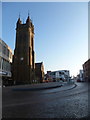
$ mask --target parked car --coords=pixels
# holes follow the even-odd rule
[[[81,82],[81,80],[79,79],[77,79],[77,82]]]

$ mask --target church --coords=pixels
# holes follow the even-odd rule
[[[16,40],[14,54],[13,58],[12,71],[12,75],[14,83],[15,84],[30,84],[34,82],[41,82],[43,81],[44,77],[44,74],[43,75],[42,77],[34,73],[37,73],[37,71],[41,71],[39,72],[44,73],[44,71],[44,69],[41,69],[39,66],[37,70],[37,65],[35,70],[35,58],[34,43],[34,26],[31,19],[30,20],[29,14],[26,21],[27,22],[22,24],[22,22],[19,16],[17,23],[16,24]],[[42,78],[42,81],[41,80]]]

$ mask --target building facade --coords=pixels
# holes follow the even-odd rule
[[[79,74],[77,76],[77,82],[83,82],[84,81],[83,76],[83,70],[79,70]]]
[[[8,45],[2,40],[0,38],[0,77],[2,77],[2,84],[8,84],[9,81],[8,81],[12,76],[11,70],[12,60],[13,56],[12,51]]]
[[[43,62],[39,63],[35,63],[35,78],[36,82],[41,83],[43,82],[44,78],[44,67]]]
[[[56,71],[52,71],[54,72],[51,71],[47,71],[47,76],[46,74],[47,78],[45,79],[48,79],[50,81],[60,81],[60,80],[64,81],[68,81],[70,79],[70,75],[69,70],[60,70]]]
[[[79,72],[80,76],[80,80],[83,81],[83,70],[80,70]]]
[[[88,59],[83,65],[83,73],[84,71],[83,75],[84,81],[88,81],[87,82],[89,81],[90,83],[90,59]]]
[[[35,78],[35,59],[34,55],[35,57],[34,53],[35,55],[34,50],[34,25],[33,25],[31,20],[29,16],[28,17],[25,24],[22,24],[22,20],[21,22],[20,17],[18,20],[16,26],[16,41],[14,53],[13,62],[13,76],[14,84],[27,84],[32,83]]]

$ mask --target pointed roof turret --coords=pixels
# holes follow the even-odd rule
[[[29,11],[28,13],[28,17],[26,21],[26,23],[30,23]]]
[[[17,23],[17,28],[19,24],[22,24],[22,21],[20,19],[20,13],[19,16]]]
[[[22,22],[20,19],[19,17],[17,23],[21,24]]]
[[[26,23],[30,22],[30,18],[29,15],[26,21]]]

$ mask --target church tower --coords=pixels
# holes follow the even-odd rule
[[[13,60],[13,79],[15,84],[28,84],[33,82],[35,75],[35,65],[34,50],[34,25],[33,25],[31,20],[29,16],[29,14],[25,24],[22,24],[22,21],[21,21],[19,16],[16,26],[16,40],[14,53]]]

